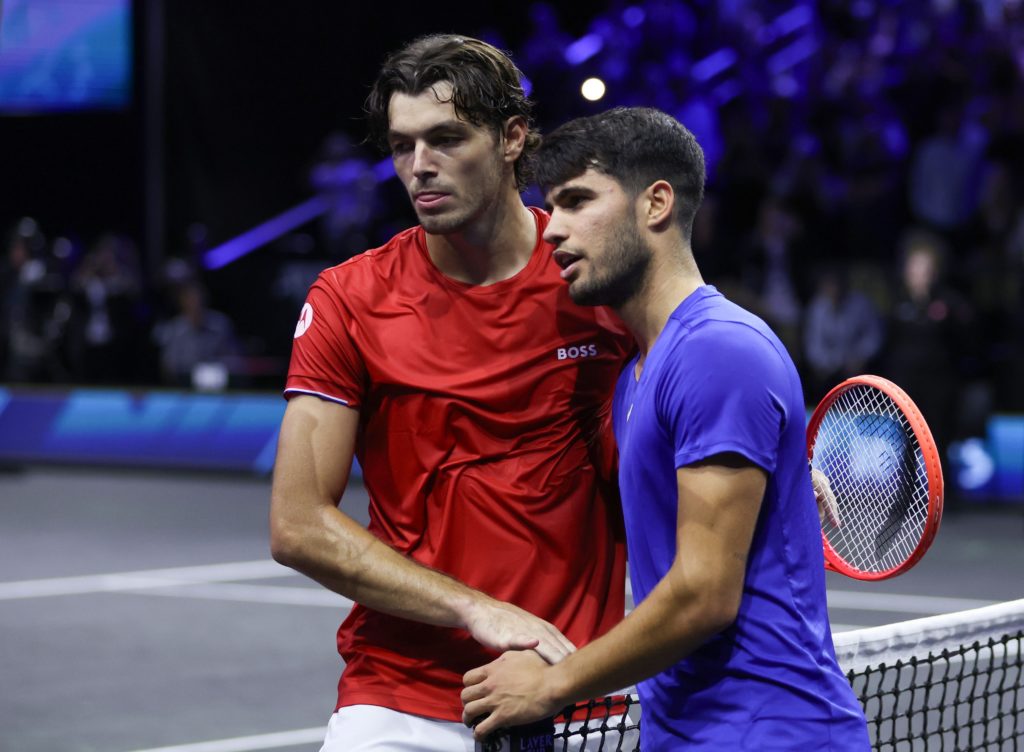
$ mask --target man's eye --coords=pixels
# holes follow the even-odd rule
[[[408,143],[401,142],[391,144],[391,151],[392,155],[399,155],[407,153],[411,151],[411,147]]]

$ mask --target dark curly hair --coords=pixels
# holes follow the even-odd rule
[[[365,103],[369,127],[369,140],[387,152],[388,110],[391,98],[396,93],[415,95],[440,82],[447,81],[452,85],[451,102],[458,117],[474,125],[487,127],[501,133],[508,118],[518,116],[525,119],[528,129],[524,150],[514,165],[517,186],[522,190],[530,180],[533,155],[539,146],[541,137],[533,127],[532,112],[533,104],[527,97],[521,85],[522,74],[506,53],[481,40],[457,35],[430,35],[416,39],[387,58]]]
[[[536,177],[541,190],[545,192],[580,175],[591,168],[616,180],[634,196],[659,179],[668,180],[678,198],[674,218],[689,239],[696,213],[703,200],[705,183],[705,164],[703,151],[691,132],[670,115],[655,109],[639,107],[625,108],[620,107],[591,116],[574,119],[562,125],[546,136],[539,151]]]

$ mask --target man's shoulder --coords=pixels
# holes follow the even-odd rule
[[[366,288],[375,284],[384,284],[396,277],[409,262],[411,256],[417,253],[417,246],[420,242],[421,227],[416,226],[400,232],[382,245],[357,254],[320,272],[318,281],[333,289],[349,291]]]
[[[701,291],[701,297],[685,308],[681,307],[673,316],[680,325],[676,335],[677,339],[686,341],[690,345],[706,344],[711,346],[755,340],[774,339],[771,328],[757,315],[730,300],[712,288]]]
[[[671,337],[672,360],[679,360],[697,372],[715,368],[721,373],[743,373],[750,377],[765,375],[765,370],[786,369],[791,361],[788,351],[768,324],[757,315],[719,294],[708,296],[685,315],[678,317],[678,326]]]

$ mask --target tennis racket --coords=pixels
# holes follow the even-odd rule
[[[822,531],[826,568],[860,580],[881,580],[909,571],[925,553],[939,529],[943,505],[943,480],[938,450],[925,420],[909,396],[895,384],[879,376],[861,375],[845,380],[829,392],[814,410],[807,429],[807,450],[821,510]],[[822,493],[828,500],[822,505]]]

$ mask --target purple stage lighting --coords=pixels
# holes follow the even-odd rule
[[[717,76],[735,64],[737,60],[737,55],[732,49],[722,48],[694,64],[691,69],[691,75],[695,81],[702,82],[709,80]]]
[[[600,52],[603,47],[603,40],[598,34],[587,34],[571,44],[566,49],[564,55],[566,61],[573,66],[581,64]]]
[[[646,17],[646,13],[643,8],[636,6],[629,6],[622,11],[621,17],[624,24],[628,27],[635,28],[642,24]]]
[[[322,195],[318,195],[268,220],[240,235],[206,252],[203,258],[203,264],[207,269],[214,270],[219,269],[273,241],[290,231],[323,214],[328,208],[328,198]],[[395,176],[394,168],[391,159],[387,158],[373,166],[372,171],[379,184]]]

